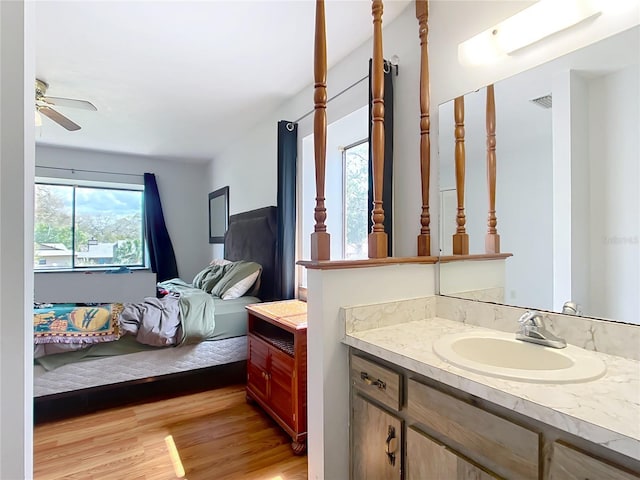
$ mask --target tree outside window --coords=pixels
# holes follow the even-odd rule
[[[35,187],[34,252],[34,266],[35,270],[130,266],[144,266],[143,207],[143,191],[136,190],[37,183]]]
[[[369,141],[362,142],[345,148],[343,153],[344,163],[344,240],[344,259],[358,259],[367,258],[368,254],[368,179]]]

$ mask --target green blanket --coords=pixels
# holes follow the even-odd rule
[[[156,350],[160,347],[155,347],[138,343],[134,336],[125,336],[115,341],[95,344],[85,349],[43,356],[35,360],[35,363],[40,364],[45,370],[49,371],[69,363],[91,360],[96,358],[126,354],[149,350]]]
[[[213,297],[202,290],[193,287],[180,279],[174,279],[158,284],[163,288],[180,294],[179,304],[182,320],[182,338],[178,339],[177,345],[198,343],[214,336],[215,324],[215,306]]]

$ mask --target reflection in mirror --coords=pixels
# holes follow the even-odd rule
[[[487,275],[488,288],[501,288],[502,303],[529,308],[561,312],[566,302],[574,302],[564,312],[640,324],[639,187],[639,138],[640,73],[638,65],[640,39],[637,26],[626,31],[560,58],[495,84],[497,180],[496,185],[496,209],[501,251],[514,253],[505,262],[502,272],[486,274],[478,269],[478,262],[461,262],[457,267],[441,269],[441,294],[477,298],[469,294],[470,275],[465,275],[465,263],[475,277]],[[469,235],[469,254],[484,254],[488,206],[485,115],[486,93],[485,88],[464,96],[466,165],[465,198],[466,230]],[[440,217],[441,255],[451,255],[456,223],[454,108],[453,100],[439,107]]]
[[[228,227],[229,205],[229,187],[225,186],[213,192],[209,193],[209,243],[224,243],[224,237]]]

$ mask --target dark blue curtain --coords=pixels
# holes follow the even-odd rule
[[[178,277],[178,271],[173,247],[165,223],[155,175],[150,173],[144,173],[144,201],[145,223],[145,233],[152,271],[157,274],[157,281],[163,281]]]
[[[280,273],[276,279],[276,297],[282,299],[291,299],[295,297],[295,249],[296,217],[296,175],[297,153],[297,124],[286,121],[278,121],[278,172],[277,205],[278,228],[276,256],[276,263],[279,267]]]
[[[385,59],[384,64],[384,125],[385,129],[384,142],[383,197],[384,220],[383,224],[388,240],[388,257],[392,256],[392,243],[393,233],[392,228],[393,206],[392,202],[393,174],[393,134],[394,112],[393,76],[398,74],[398,68]],[[368,228],[370,233],[373,224],[371,216],[373,207],[372,146],[371,142],[372,124],[372,101],[371,78],[372,61],[370,58],[369,65],[369,175],[369,195]]]

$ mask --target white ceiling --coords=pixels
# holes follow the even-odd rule
[[[36,77],[49,83],[48,95],[88,100],[99,109],[95,112],[66,107],[55,108],[83,127],[80,131],[69,132],[46,118],[36,132],[36,143],[136,154],[193,161],[209,161],[243,130],[255,124],[266,114],[313,82],[313,53],[315,2],[311,0],[285,1],[262,0],[154,1],[69,1],[39,0],[36,4]],[[326,7],[329,67],[367,40],[372,32],[371,2],[367,0],[327,0]],[[388,24],[409,4],[407,0],[386,0],[383,21]],[[313,98],[309,97],[309,109],[313,108]]]

